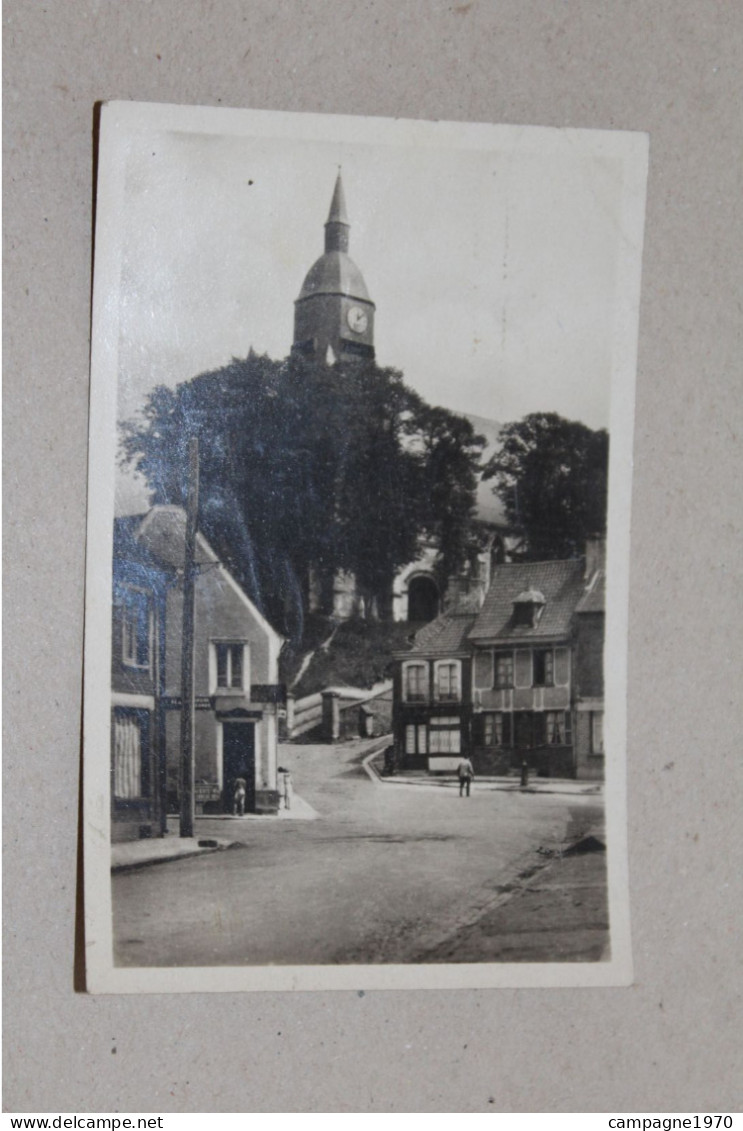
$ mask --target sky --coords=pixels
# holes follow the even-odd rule
[[[397,127],[391,138],[348,119],[340,137],[266,136],[265,126],[256,134],[161,128],[135,130],[127,140],[121,215],[118,369],[118,419],[135,417],[153,386],[176,384],[254,350],[280,359],[290,352],[294,304],[307,271],[323,250],[324,229],[337,171],[341,165],[350,225],[350,255],[360,269],[376,308],[375,343],[378,364],[402,369],[407,382],[432,403],[506,423],[535,411],[554,411],[595,428],[608,426],[618,267],[621,250],[622,165],[600,133],[514,129],[495,132],[493,144],[432,144]],[[116,511],[125,513],[146,508],[147,496],[132,475],[119,474]]]

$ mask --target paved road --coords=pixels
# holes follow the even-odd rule
[[[197,822],[197,835],[239,835],[241,846],[228,851],[160,865],[113,877],[116,962],[121,965],[307,964],[426,961],[457,961],[456,937],[503,900],[503,890],[543,859],[536,851],[575,840],[602,818],[601,801],[595,797],[506,793],[475,785],[471,798],[460,798],[456,787],[381,784],[371,781],[361,765],[363,744],[343,746],[295,746],[282,748],[280,758],[291,766],[296,791],[318,812],[317,821]],[[474,960],[470,943],[465,960]]]

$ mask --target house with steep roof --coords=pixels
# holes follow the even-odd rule
[[[410,651],[399,654],[393,679],[393,733],[398,764],[408,769],[424,769],[433,773],[450,771],[456,768],[462,753],[469,750],[469,742],[472,696],[471,692],[472,650],[468,637],[476,619],[474,612],[443,614],[416,632]]]
[[[115,521],[112,662],[112,827],[114,839],[129,839],[163,832],[166,812],[178,812],[179,800],[183,575],[186,517],[180,506],[155,506],[149,513]],[[246,781],[246,812],[275,812],[278,807],[277,762],[278,712],[285,695],[278,682],[278,659],[283,640],[259,612],[201,534],[197,534],[194,626],[194,732],[196,813],[231,812],[236,778]]]
[[[416,634],[409,652],[400,655],[395,685],[394,734],[397,761],[401,766],[439,772],[452,769],[460,753],[467,753],[479,773],[506,774],[527,763],[532,770],[547,776],[593,778],[603,777],[603,678],[604,588],[603,541],[590,543],[585,558],[557,561],[494,564],[489,588],[478,614],[448,612]],[[456,677],[459,673],[458,698],[451,700],[452,710],[445,715],[441,695]],[[431,751],[431,727],[439,728],[447,717],[446,759],[442,759],[442,742],[436,737]]]
[[[573,745],[573,655],[574,615],[585,588],[583,559],[560,561],[512,563],[497,566],[480,615],[469,636],[474,652],[472,753],[478,767],[497,773],[507,772],[514,764],[526,761],[533,769],[551,776],[574,777],[575,765]]]

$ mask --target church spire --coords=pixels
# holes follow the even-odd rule
[[[336,251],[347,253],[349,246],[349,235],[350,227],[347,215],[341,172],[339,168],[327,221],[325,225],[325,253]]]

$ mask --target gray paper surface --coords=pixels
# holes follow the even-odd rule
[[[729,1110],[736,1107],[738,958],[739,854],[740,487],[737,469],[740,248],[740,10],[724,3],[539,3],[403,4],[135,3],[125,5],[9,4],[5,6],[6,367],[5,1108],[12,1111],[400,1111]],[[294,994],[91,997],[75,991],[73,976],[81,703],[94,102],[110,98],[307,111],[648,131],[651,138],[637,391],[630,609],[628,732],[629,857],[635,985],[627,989],[347,992]]]

